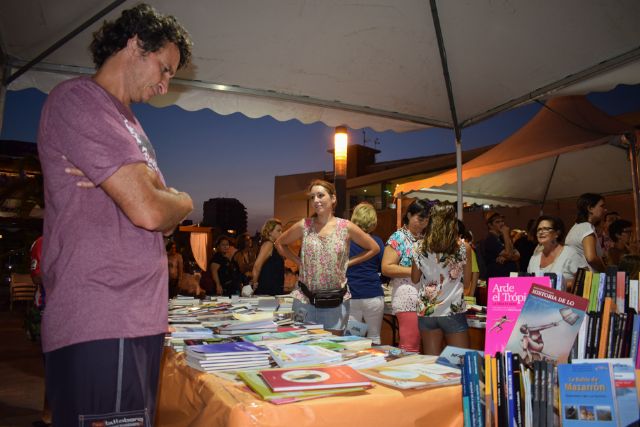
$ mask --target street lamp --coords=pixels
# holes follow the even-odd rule
[[[347,157],[348,135],[346,126],[339,126],[335,128],[334,141],[334,182],[336,189],[336,195],[337,203],[335,213],[336,216],[340,217],[344,217],[346,205],[346,188],[347,166]]]

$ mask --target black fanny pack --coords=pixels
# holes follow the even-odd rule
[[[308,298],[311,304],[318,308],[333,308],[337,307],[342,303],[347,290],[346,286],[339,289],[331,290],[323,290],[315,292],[311,292],[307,286],[303,282],[298,282],[299,287],[304,295]]]

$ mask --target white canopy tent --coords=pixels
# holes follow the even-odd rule
[[[408,131],[434,126],[454,129],[460,166],[461,129],[493,115],[538,98],[561,94],[608,90],[621,83],[640,84],[640,3],[636,0],[589,0],[543,1],[514,0],[502,3],[489,0],[364,0],[356,3],[343,0],[310,1],[306,0],[191,0],[185,3],[172,0],[148,0],[161,12],[175,15],[190,32],[195,43],[193,65],[179,73],[169,94],[155,103],[159,105],[176,104],[187,110],[209,108],[221,114],[240,112],[252,118],[269,115],[280,121],[296,118],[305,124],[320,121],[330,126],[370,127],[376,130]],[[35,87],[46,92],[64,78],[94,72],[87,49],[91,35],[103,18],[111,19],[138,1],[80,0],[3,0],[0,4],[0,35],[5,85],[11,90]],[[460,178],[457,191],[461,195]]]

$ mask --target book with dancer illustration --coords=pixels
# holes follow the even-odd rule
[[[487,294],[487,310],[485,344],[485,354],[493,356],[497,352],[503,352],[532,285],[535,284],[546,287],[551,287],[550,277],[497,277],[489,279]]]
[[[568,357],[585,315],[588,303],[587,299],[569,293],[533,284],[509,338],[505,348],[520,356],[525,365],[532,366],[532,362],[536,360],[544,360],[554,364],[567,362]]]

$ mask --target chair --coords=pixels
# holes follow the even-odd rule
[[[10,294],[10,311],[12,311],[14,302],[19,301],[26,301],[33,303],[36,291],[36,285],[33,283],[29,274],[11,273]]]

